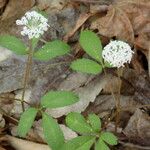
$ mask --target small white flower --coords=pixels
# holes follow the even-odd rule
[[[44,34],[44,31],[47,31],[49,26],[48,23],[48,19],[47,19],[42,15],[35,11],[30,11],[32,12],[28,12],[20,19],[22,20],[16,20],[16,24],[19,25],[24,26],[22,32],[21,30],[21,35],[25,36],[27,35],[29,39],[35,38],[39,38],[40,36]]]
[[[130,62],[132,58],[132,56],[134,52],[132,51],[130,46],[128,46],[130,45],[122,41],[120,41],[114,40],[116,41],[112,41],[107,45],[105,46],[102,52],[102,56],[104,60],[105,61],[107,62],[114,67],[121,68],[119,67],[124,67],[125,62],[126,63],[130,63]]]

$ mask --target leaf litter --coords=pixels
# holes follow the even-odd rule
[[[128,75],[128,79],[124,74],[123,78],[131,84],[126,84],[123,80],[121,100],[122,111],[121,116],[122,116],[120,124],[119,123],[120,134],[124,134],[120,150],[127,149],[132,146],[134,150],[138,146],[144,149],[145,146],[150,147],[149,139],[150,138],[149,117],[149,107],[145,106],[150,104],[150,100],[149,89],[150,85],[148,73],[150,70],[150,43],[149,45],[150,37],[150,0],[119,0],[107,1],[99,0],[101,1],[89,0],[75,0],[71,2],[64,0],[52,1],[52,3],[48,0],[42,1],[38,0],[37,7],[43,10],[46,10],[48,14],[53,13],[53,17],[51,17],[53,24],[57,29],[51,29],[52,37],[55,38],[63,38],[64,41],[71,42],[70,38],[76,37],[73,45],[77,45],[78,34],[81,29],[90,27],[93,30],[98,32],[96,33],[102,37],[102,42],[105,37],[109,40],[113,38],[123,40],[129,42],[134,47],[135,55],[132,65],[134,72],[134,77],[130,78],[132,73]],[[109,70],[110,75],[105,78],[103,74],[95,77],[83,74],[73,73],[68,71],[64,72],[64,67],[55,69],[55,75],[53,75],[58,77],[58,81],[53,82],[53,76],[48,77],[54,70],[49,70],[44,76],[39,74],[42,73],[38,70],[38,81],[34,85],[30,85],[32,90],[29,92],[38,91],[31,94],[37,101],[47,88],[47,85],[52,81],[53,85],[48,88],[53,89],[62,89],[74,91],[79,94],[80,100],[81,101],[76,104],[59,109],[47,110],[48,113],[55,117],[58,121],[63,123],[63,116],[72,111],[81,112],[86,115],[90,112],[97,114],[105,120],[105,117],[111,117],[113,109],[115,109],[115,104],[110,91],[108,84],[111,80],[113,86],[113,90],[115,91],[118,83],[114,75],[114,71]],[[10,13],[16,9],[15,3],[20,6],[19,2],[14,2],[13,7],[11,7],[12,1],[7,4],[5,1],[0,6],[0,13],[2,13],[1,17],[4,21],[0,23],[1,29],[2,30],[0,34],[4,32],[8,33],[8,32],[17,34],[15,27],[11,28],[5,25],[5,20],[13,22],[9,17],[21,15]],[[37,149],[48,149],[48,147],[44,145],[35,143],[29,141],[42,142],[30,137],[30,141],[18,139],[7,135],[6,138],[14,148],[20,150],[33,149],[33,147]],[[10,69],[13,61],[16,66],[16,73],[20,72],[19,65],[23,65],[24,60],[15,57],[15,59],[7,52],[4,57],[6,61],[1,62],[2,72],[2,76],[8,75],[6,81],[12,78]],[[21,90],[20,82],[20,74],[18,74],[16,80],[13,75],[14,82],[9,86],[4,82],[1,84],[6,85],[1,88],[2,94],[7,92],[11,95]],[[7,108],[7,113],[11,113],[13,106],[12,101],[8,103],[1,100],[1,107]],[[35,5],[35,1],[31,1],[27,2],[23,1],[26,11]],[[70,25],[69,20],[62,20],[69,15],[74,19],[74,25]],[[114,123],[113,117],[109,123],[112,128]],[[65,129],[66,135],[72,133]],[[11,121],[2,116],[2,120]],[[41,79],[43,81],[42,86],[39,87]],[[65,14],[63,15],[58,15],[59,11]],[[46,39],[52,39],[47,34]],[[17,116],[17,111],[12,114]],[[38,94],[41,89],[43,90],[38,96]],[[129,67],[127,67],[127,72],[129,71]],[[103,42],[104,46],[107,42]],[[37,67],[34,71],[37,72]],[[79,55],[81,50],[79,48]],[[123,137],[119,135],[120,139]],[[12,122],[8,124],[12,125]],[[62,128],[65,128],[64,124]]]

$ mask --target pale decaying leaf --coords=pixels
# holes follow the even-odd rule
[[[65,140],[70,140],[78,136],[77,133],[76,133],[69,128],[62,124],[60,124],[60,126],[64,134],[65,138]]]
[[[16,138],[12,136],[7,136],[8,141],[11,145],[11,146],[17,150],[51,150],[47,145],[41,144],[36,143],[24,140],[22,140],[18,138]]]
[[[70,91],[78,88],[82,86],[90,79],[91,75],[79,73],[75,73],[75,72],[71,74],[59,85],[59,89],[62,90],[69,90],[67,91],[71,90]]]
[[[43,142],[45,142],[43,132],[43,130],[41,126],[41,121],[42,120],[36,121],[34,125],[36,127],[33,129],[33,133],[32,138],[34,134],[35,139],[36,137],[40,137],[41,138]],[[77,137],[77,134],[73,131],[64,125],[63,124],[59,124],[61,129],[62,129],[65,139],[65,140],[69,140],[74,138]]]
[[[52,109],[48,109],[45,111],[54,117],[57,118],[64,115],[68,114],[69,112],[73,112],[73,111],[77,112],[81,112],[84,111],[89,104],[90,102],[94,102],[96,97],[97,97],[97,96],[101,91],[106,84],[109,83],[110,79],[111,79],[111,75],[106,76],[102,75],[94,79],[85,86],[77,88],[78,89],[74,89],[74,92],[78,94],[79,96],[79,100],[80,98],[79,102],[76,103],[70,106],[62,107],[64,108]],[[61,89],[65,90],[65,89],[64,87],[63,89],[61,84]],[[65,83],[66,85],[66,82]]]
[[[150,133],[150,117],[145,113],[141,111],[143,110],[137,109],[133,115],[130,119],[128,123],[123,132],[124,132],[125,135],[133,141],[136,142],[147,145],[149,145]]]
[[[5,60],[10,57],[13,53],[11,51],[0,46],[0,51],[1,57],[0,58],[0,62]]]

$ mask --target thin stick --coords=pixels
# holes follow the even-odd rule
[[[30,40],[30,45],[29,50],[28,57],[25,70],[23,82],[23,91],[21,100],[22,108],[23,113],[25,110],[24,103],[25,91],[27,86],[28,80],[30,76],[30,74],[32,63],[32,54],[33,56],[32,44]]]

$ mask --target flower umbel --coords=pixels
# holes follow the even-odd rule
[[[21,30],[21,35],[23,35],[23,36],[27,35],[29,39],[35,38],[39,38],[41,34],[42,36],[44,33],[44,31],[47,31],[49,26],[48,23],[48,19],[47,19],[42,15],[35,11],[30,11],[32,12],[28,12],[20,19],[22,20],[16,20],[16,24],[19,25],[24,26],[22,32]]]
[[[102,56],[104,60],[105,61],[107,62],[114,67],[121,68],[119,67],[124,67],[125,62],[126,63],[130,63],[130,62],[132,58],[132,56],[134,52],[132,51],[130,46],[126,42],[120,41],[114,40],[116,41],[111,41],[109,44],[104,47],[102,54]]]

